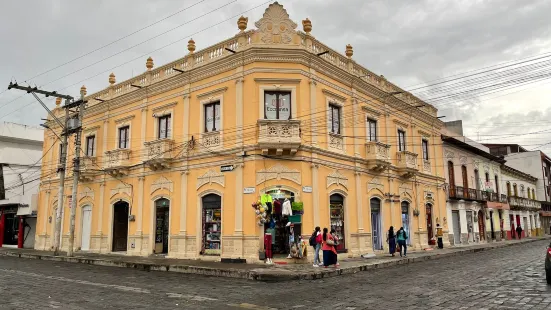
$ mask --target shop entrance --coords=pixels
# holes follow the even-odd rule
[[[529,236],[529,232],[530,228],[528,225],[528,221],[527,217],[523,217],[523,222],[524,226],[521,228],[523,228],[522,232],[523,236],[522,237],[524,238]]]
[[[377,198],[371,198],[370,202],[371,214],[372,239],[372,241],[374,250],[383,250],[382,242],[381,219],[380,211],[381,201]]]
[[[509,216],[510,224],[510,232],[513,240],[514,239],[516,238],[516,233],[514,221],[514,215],[510,214]]]
[[[478,218],[479,234],[480,240],[485,240],[485,230],[484,215],[482,210],[479,210],[478,213]]]
[[[435,244],[434,236],[434,232],[432,224],[432,205],[430,204],[426,204],[426,223],[428,238],[430,246]]]
[[[495,238],[495,233],[493,217],[493,211],[491,211],[489,212],[490,216],[490,223],[491,235],[491,239],[494,240]]]
[[[155,223],[155,244],[154,253],[159,254],[164,254],[168,253],[168,249],[169,223],[169,214],[170,202],[167,198],[162,198],[155,201],[155,208],[156,212]]]
[[[345,232],[344,211],[344,197],[339,194],[332,194],[330,197],[330,210],[331,228],[335,229],[339,244],[336,247],[337,252],[346,252],[345,241]]]
[[[265,225],[264,226],[264,230],[265,234],[272,234],[272,254],[286,255],[290,253],[290,235],[291,231],[289,223],[290,219],[288,215],[283,215],[282,207],[286,199],[292,204],[295,202],[295,193],[291,191],[279,188],[266,191],[265,194],[271,196],[272,200],[272,209]],[[296,220],[292,218],[294,236],[298,236],[302,235],[302,221]]]
[[[468,242],[474,242],[475,240],[474,234],[473,217],[473,212],[471,211],[467,211],[466,214],[467,220],[468,238]]]
[[[88,251],[90,246],[91,224],[91,216],[92,212],[90,206],[86,206],[82,208],[81,227],[81,250],[84,251]]]
[[[454,239],[454,244],[456,244],[456,245],[461,243],[461,231],[460,222],[459,211],[452,211],[452,220]]]
[[[406,236],[410,236],[410,229],[409,206],[409,202],[405,201],[404,200],[401,204],[401,212],[402,222],[402,226],[406,232]],[[407,238],[409,239],[407,240],[408,244],[411,244],[411,238]],[[397,231],[396,229],[395,227],[395,231]]]
[[[113,205],[113,221],[112,252],[127,251],[128,233],[129,204],[124,201],[119,201]]]
[[[222,220],[221,215],[221,196],[214,194],[208,194],[202,198],[202,245],[200,254],[217,256],[221,255],[221,231],[222,233],[221,224]]]
[[[0,233],[3,234],[2,239],[3,246],[11,246],[15,247],[18,245],[18,241],[19,225],[20,217],[16,215],[17,211],[17,207],[13,208],[7,207],[0,211],[2,214],[0,220],[0,225],[2,230]]]

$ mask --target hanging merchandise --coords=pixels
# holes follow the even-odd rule
[[[266,210],[268,210],[266,206],[262,204],[262,200],[267,198],[263,196],[267,195],[263,195],[260,200],[252,204],[252,206],[255,210],[256,217],[258,221],[257,223],[259,226],[263,226],[264,224],[268,222],[267,214]],[[270,199],[271,201],[271,196]]]
[[[283,204],[283,208],[282,213],[284,215],[292,215],[292,210],[290,200],[286,198]]]

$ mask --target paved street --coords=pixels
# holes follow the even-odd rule
[[[545,284],[543,265],[546,240],[532,243],[483,252],[389,268],[321,280],[283,283],[266,283],[224,278],[208,278],[199,276],[169,273],[139,271],[123,268],[105,267],[5,257],[0,257],[0,289],[2,297],[1,309],[219,309],[433,309],[551,309],[551,288]]]

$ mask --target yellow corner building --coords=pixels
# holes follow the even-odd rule
[[[396,229],[402,226],[410,233],[408,243],[416,249],[426,248],[433,242],[437,223],[448,233],[440,128],[444,125],[436,118],[438,110],[354,62],[352,45],[343,46],[344,55],[317,41],[312,32],[312,21],[302,20],[303,31],[299,31],[283,6],[275,2],[269,6],[253,30],[247,30],[248,19],[242,16],[237,22],[239,32],[232,38],[198,51],[194,40],[188,41],[187,56],[155,69],[152,57],[146,60],[146,73],[119,83],[111,73],[108,87],[85,98],[88,102],[83,122],[83,156],[77,197],[71,197],[71,173],[68,165],[62,216],[61,249],[68,250],[70,201],[77,198],[75,250],[102,253],[120,252],[140,256],[163,254],[167,257],[213,260],[228,258],[259,262],[259,253],[264,247],[264,234],[268,231],[273,234],[272,248],[275,255],[289,253],[288,223],[292,222],[295,235],[307,241],[315,226],[335,228],[341,240],[338,249],[343,257],[355,257],[369,253],[382,253],[387,250],[386,233],[392,224]],[[53,245],[59,181],[59,141],[52,132],[46,130],[35,249],[50,250]],[[252,205],[269,193],[272,205],[265,220]],[[292,205],[292,215],[283,215],[286,199]],[[54,113],[63,120],[65,115],[58,103]],[[58,133],[62,130],[51,120],[46,124]],[[73,158],[73,145],[70,139],[68,159]]]

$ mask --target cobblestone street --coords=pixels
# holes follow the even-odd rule
[[[6,309],[233,309],[433,309],[551,309],[551,287],[546,286],[543,266],[546,240],[489,251],[365,272],[322,280],[280,283],[267,283],[225,278],[211,278],[192,275],[139,271],[122,268],[105,267],[6,257],[0,257],[0,286],[3,298],[0,308]]]

